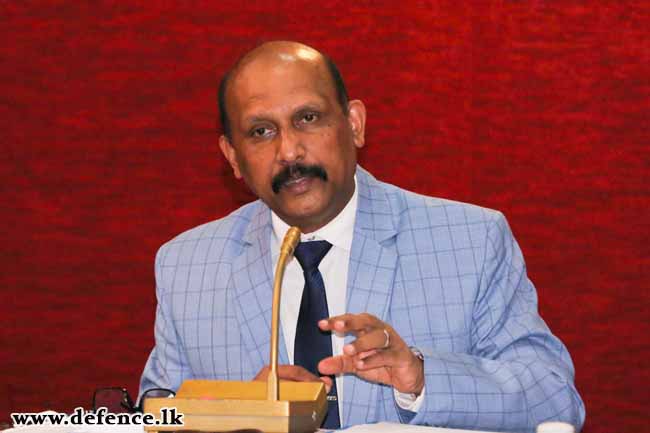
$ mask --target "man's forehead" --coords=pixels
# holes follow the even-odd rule
[[[247,105],[265,101],[272,103],[281,103],[282,100],[295,98],[298,104],[300,99],[304,102],[311,100],[326,100],[336,97],[334,87],[326,68],[317,56],[296,56],[292,53],[279,52],[273,57],[259,57],[243,65],[232,79],[228,90],[230,100],[239,110],[244,109]]]
[[[328,82],[328,73],[322,57],[317,51],[299,48],[291,51],[279,51],[265,52],[253,58],[247,59],[236,68],[231,79],[232,88],[236,88],[238,85],[245,84],[249,86],[257,84],[262,86],[274,76],[286,76],[304,83],[312,82],[317,85],[323,81]]]

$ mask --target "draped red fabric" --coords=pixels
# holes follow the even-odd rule
[[[377,177],[421,193],[476,203],[505,212],[526,256],[529,275],[538,288],[541,312],[553,330],[565,341],[575,360],[578,386],[587,405],[587,433],[647,431],[650,343],[648,269],[650,265],[648,168],[650,164],[649,145],[650,7],[647,1],[385,1],[189,2],[0,1],[0,176],[2,244],[0,251],[0,420],[13,411],[62,410],[89,405],[95,386],[126,386],[135,395],[139,376],[153,342],[154,296],[153,261],[157,246],[185,229],[226,214],[253,197],[235,180],[218,150],[216,88],[219,77],[242,52],[267,39],[298,39],[330,54],[342,70],[351,96],[364,100],[368,111],[367,146],[361,153],[361,163]]]

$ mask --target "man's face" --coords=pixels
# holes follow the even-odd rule
[[[299,52],[257,58],[243,66],[232,77],[226,96],[232,141],[222,136],[220,146],[231,165],[237,178],[243,178],[252,191],[288,224],[299,226],[303,232],[313,231],[323,226],[338,214],[349,200],[354,190],[354,175],[356,164],[356,149],[364,145],[365,110],[361,101],[350,101],[348,116],[344,113],[337,100],[335,89],[325,66],[318,57],[301,56]]]

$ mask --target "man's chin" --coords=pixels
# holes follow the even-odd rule
[[[318,195],[318,198],[314,197],[308,197],[304,195],[299,195],[291,200],[280,205],[275,211],[287,224],[300,227],[303,231],[309,229],[312,231],[320,227],[314,227],[314,225],[320,225],[320,222],[327,219],[327,207],[324,203],[322,196]]]

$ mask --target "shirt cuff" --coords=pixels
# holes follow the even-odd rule
[[[416,397],[415,394],[409,393],[402,393],[394,389],[394,397],[397,404],[401,409],[413,412],[418,412],[424,401],[426,386],[422,390],[419,396]]]

